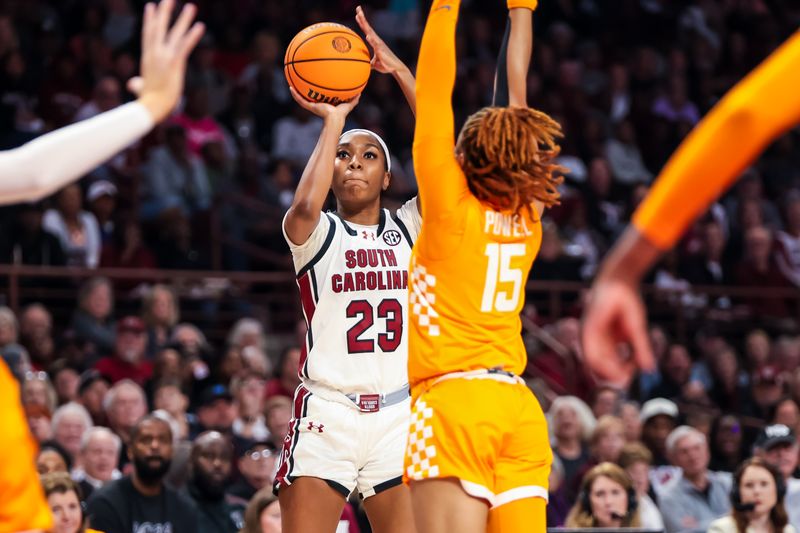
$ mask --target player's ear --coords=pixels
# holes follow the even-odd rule
[[[388,188],[390,184],[391,180],[391,172],[385,172],[384,175],[382,186],[382,191],[386,191]]]

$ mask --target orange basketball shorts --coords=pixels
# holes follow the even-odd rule
[[[533,497],[548,498],[548,479],[552,458],[545,417],[537,400],[520,378],[477,371],[447,376],[426,387],[424,383],[412,390],[412,412],[404,465],[404,482],[438,478],[457,478],[467,494],[487,501],[492,508],[520,499]]]

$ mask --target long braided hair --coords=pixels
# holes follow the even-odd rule
[[[517,213],[526,208],[533,219],[533,201],[539,201],[549,208],[559,202],[557,187],[564,179],[555,174],[564,169],[553,162],[560,149],[555,139],[562,137],[561,126],[545,113],[530,108],[512,107],[486,107],[470,116],[461,130],[457,148],[463,155],[462,169],[466,175],[469,189],[478,200],[499,211],[510,211]]]

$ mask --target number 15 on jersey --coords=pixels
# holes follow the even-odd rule
[[[522,269],[511,267],[512,258],[526,256],[526,243],[487,243],[485,253],[488,259],[486,277],[481,306],[481,312],[512,312],[516,310],[522,290],[523,276]],[[512,283],[511,291],[498,288],[499,283],[505,284]]]

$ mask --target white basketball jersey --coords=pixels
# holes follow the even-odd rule
[[[378,226],[363,226],[346,222],[334,213],[323,213],[315,230],[304,244],[297,246],[284,234],[292,252],[303,309],[308,329],[299,370],[301,378],[308,383],[318,383],[345,393],[387,393],[398,389],[407,383],[408,325],[407,301],[408,269],[413,243],[419,232],[421,221],[415,198],[406,203],[393,217],[386,208],[381,210]]]

